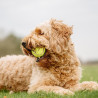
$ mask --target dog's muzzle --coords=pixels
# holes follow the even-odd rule
[[[22,42],[22,45],[25,49],[26,47],[26,42]]]
[[[26,42],[22,42],[22,44],[23,48],[24,48],[31,53],[31,50],[27,48],[26,47]],[[42,60],[43,57],[40,57],[40,58],[36,58],[36,62],[39,62],[41,58]]]

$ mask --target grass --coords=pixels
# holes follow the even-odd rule
[[[21,92],[10,94],[9,95],[9,91],[2,90],[1,92],[0,90],[0,98],[98,98],[98,91],[86,91],[76,92],[74,96],[69,96],[67,95],[63,96],[57,95],[53,93],[48,93],[48,94],[44,92],[41,92],[28,95],[26,92]],[[98,83],[98,75],[97,77],[98,71],[98,66],[83,66],[83,76],[81,80],[81,82],[84,81],[97,81]],[[5,96],[7,97],[4,97]]]

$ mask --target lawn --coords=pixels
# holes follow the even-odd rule
[[[0,98],[98,98],[98,91],[91,91],[93,92],[89,91],[86,91],[76,92],[74,96],[66,96],[68,95],[64,96],[57,95],[53,93],[48,93],[48,94],[44,92],[41,92],[28,95],[26,92],[21,92],[10,94],[9,95],[9,91],[8,91],[2,90],[4,91],[0,91]],[[98,75],[97,77],[98,73],[98,66],[83,66],[83,76],[81,80],[81,82],[84,81],[97,81],[98,83]]]

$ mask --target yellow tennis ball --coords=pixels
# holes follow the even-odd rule
[[[37,57],[42,57],[45,53],[46,49],[45,48],[41,48],[37,47],[37,48],[31,50],[33,51],[31,51],[34,56]]]

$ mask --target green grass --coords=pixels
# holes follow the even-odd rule
[[[53,93],[48,93],[48,94],[44,92],[41,92],[28,95],[26,92],[21,92],[10,94],[9,95],[9,91],[2,90],[1,92],[0,90],[0,98],[4,98],[5,95],[6,97],[7,98],[98,98],[98,91],[86,91],[76,92],[75,95],[71,96],[66,95],[64,96],[57,95]],[[84,81],[97,81],[98,83],[98,75],[97,77],[98,73],[98,66],[83,66],[83,76],[81,80],[81,82]]]

